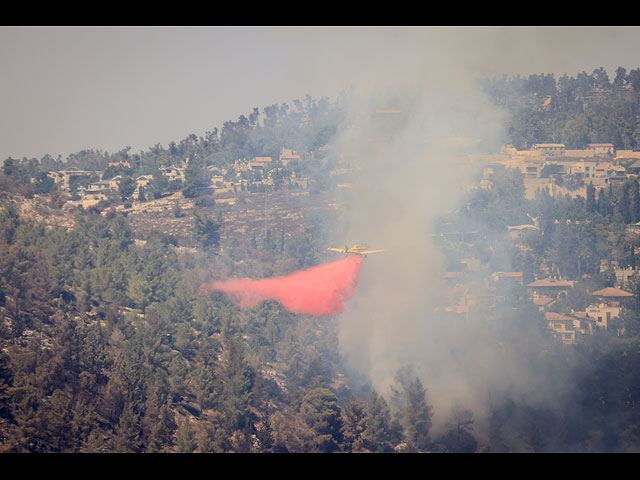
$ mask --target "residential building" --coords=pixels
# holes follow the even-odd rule
[[[640,172],[640,160],[637,160],[629,166],[628,167],[628,171],[633,174],[639,174]]]
[[[577,343],[577,333],[574,324],[575,318],[553,312],[545,312],[545,320],[547,323],[547,328],[553,331],[554,336],[566,344],[573,344]]]
[[[114,177],[105,181],[109,183],[109,189],[114,191],[119,189],[119,184],[122,177],[121,175],[118,175]]]
[[[595,176],[596,162],[588,161],[583,161],[570,164],[566,169],[567,173],[572,174],[581,174],[585,178],[591,178]]]
[[[580,341],[582,336],[590,334],[594,332],[596,326],[594,320],[585,312],[572,312],[571,315],[565,315],[554,312],[545,312],[545,319],[547,323],[547,327],[553,332],[555,338],[559,339],[565,344],[575,344]]]
[[[533,303],[537,306],[539,311],[545,311],[545,309],[549,307],[553,304],[554,300],[552,297],[544,296],[545,295],[534,294],[532,297]]]
[[[71,179],[75,177],[95,177],[100,178],[101,172],[94,171],[76,170],[62,170],[57,172],[53,171],[48,172],[48,176],[54,179],[55,182],[60,185],[61,190],[68,190],[70,186]]]
[[[172,181],[178,179],[183,180],[184,178],[184,173],[182,168],[172,167],[160,167],[160,172],[164,175],[168,177],[170,181]]]
[[[594,152],[595,155],[606,156],[614,156],[615,152],[614,145],[610,143],[596,143],[592,144],[588,144],[587,147]]]
[[[626,150],[616,150],[615,160],[616,162],[633,160],[640,161],[640,151]]]
[[[595,151],[592,149],[566,149],[563,156],[570,158],[591,158],[595,156]]]
[[[613,165],[609,162],[604,162],[606,163],[601,163],[595,166],[595,177],[605,177],[609,175],[609,172],[612,166]]]
[[[140,194],[144,195],[145,189],[146,187],[152,179],[152,175],[142,175],[136,178],[136,186],[132,196],[138,199]]]
[[[546,278],[544,279],[540,279],[526,285],[527,289],[532,292],[532,296],[537,295],[547,296],[555,299],[560,295],[566,295],[570,289],[574,287],[574,281],[564,280],[559,280],[552,278]]]
[[[501,283],[518,284],[523,285],[523,272],[494,272],[491,276],[492,280],[496,283]]]
[[[84,208],[87,208],[97,204],[101,201],[108,199],[105,193],[101,191],[93,191],[87,190],[83,192],[81,199],[77,202]]]
[[[279,159],[283,166],[287,166],[288,163],[292,161],[300,160],[301,159],[300,155],[295,152],[294,150],[286,148],[282,148],[281,151]]]
[[[608,287],[591,293],[592,295],[598,298],[609,305],[616,306],[625,304],[633,299],[634,295],[631,293],[615,287]]]
[[[533,162],[529,161],[522,164],[521,171],[526,178],[540,178],[543,167],[543,164],[540,162]]]
[[[587,315],[594,320],[596,326],[607,331],[608,327],[608,323],[614,318],[618,317],[621,311],[621,307],[609,305],[605,303],[599,303],[588,306],[585,310]]]
[[[93,182],[89,183],[88,187],[85,193],[106,192],[110,190],[111,190],[111,181],[107,180],[102,180],[104,181]]]
[[[620,286],[624,286],[632,277],[638,273],[638,268],[631,268],[633,267],[624,268],[616,267],[614,267],[614,271],[616,278],[617,284]]]

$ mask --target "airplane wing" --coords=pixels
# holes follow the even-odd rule
[[[342,249],[329,247],[328,250],[334,251],[336,252],[345,253],[345,249]]]
[[[369,254],[382,252],[385,250],[362,250],[358,252],[361,254]]]

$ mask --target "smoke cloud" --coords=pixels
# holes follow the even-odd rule
[[[488,101],[477,81],[484,73],[470,70],[470,64],[457,61],[466,58],[469,52],[448,48],[444,42],[437,48],[422,46],[416,37],[415,49],[395,48],[392,40],[371,68],[362,65],[363,81],[355,86],[350,100],[351,128],[343,131],[333,144],[353,174],[351,192],[346,207],[344,237],[332,239],[337,243],[363,243],[385,252],[368,259],[357,292],[341,316],[339,337],[341,349],[348,368],[365,375],[379,392],[388,396],[398,370],[410,366],[428,390],[427,399],[433,407],[434,432],[447,422],[455,403],[473,411],[478,432],[491,405],[508,399],[534,405],[554,405],[569,381],[539,367],[536,332],[525,338],[515,338],[513,345],[498,341],[518,319],[509,317],[510,312],[465,318],[447,316],[443,312],[443,286],[439,273],[446,269],[443,253],[434,240],[437,222],[444,216],[465,208],[474,179],[484,168],[479,155],[499,152],[505,138],[503,113]],[[485,283],[492,271],[480,271],[474,281]],[[483,225],[458,225],[462,231],[479,230]],[[468,45],[461,30],[453,45]],[[492,60],[491,54],[474,59],[473,65]],[[388,58],[394,68],[381,68],[380,58]],[[485,226],[487,235],[504,236],[505,232],[492,232]],[[508,267],[511,260],[505,255],[502,264]],[[507,321],[496,320],[501,314]]]
[[[201,289],[202,293],[223,292],[239,307],[243,309],[250,308],[265,300],[277,300],[288,310],[292,312],[321,316],[326,315],[331,316],[343,312],[345,308],[344,303],[352,297],[358,284],[362,259],[361,255],[351,255],[342,259],[329,263],[316,266],[279,277],[255,280],[246,278],[232,279],[205,284]]]

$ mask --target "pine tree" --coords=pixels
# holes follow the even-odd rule
[[[52,451],[59,452],[65,451],[71,444],[70,432],[71,432],[70,404],[69,400],[61,390],[56,389],[51,396],[50,407],[46,411],[47,421],[46,421],[48,441]]]
[[[443,441],[446,446],[447,451],[453,453],[474,453],[477,446],[477,442],[471,433],[473,429],[473,413],[469,410],[463,409],[459,404],[455,404],[452,410],[451,420],[446,424],[447,430],[444,436]]]
[[[116,431],[115,446],[116,452],[122,453],[133,452],[138,452],[138,445],[140,433],[140,429],[138,423],[139,417],[133,410],[130,404],[127,404],[120,416]]]
[[[367,426],[367,416],[365,403],[359,399],[354,395],[352,395],[349,402],[344,405],[342,409],[342,416],[343,426],[342,431],[344,450],[347,452],[361,452],[365,450],[363,436]]]
[[[0,418],[8,418],[10,414],[10,400],[11,398],[10,389],[13,379],[13,375],[11,370],[9,367],[9,357],[2,347],[4,342],[0,341]]]
[[[97,426],[91,430],[84,448],[84,452],[89,453],[104,453],[105,444],[103,435],[98,426]]]
[[[256,435],[258,442],[259,451],[262,453],[266,453],[271,452],[274,445],[273,431],[271,427],[271,423],[269,417],[265,416],[262,421],[262,427],[257,431]]]
[[[396,417],[399,423],[403,426],[407,441],[414,447],[420,450],[426,450],[430,444],[428,434],[432,424],[432,407],[428,405],[426,398],[426,392],[419,377],[413,376],[410,368],[399,370],[395,378],[400,388],[393,388],[393,401]]]
[[[342,440],[341,429],[342,431],[342,420],[337,398],[335,394],[326,388],[315,388],[307,393],[302,400],[301,409],[301,413],[305,422],[316,434],[315,440],[316,448],[321,452],[330,453],[336,451]]]
[[[395,446],[401,441],[401,428],[399,424],[393,420],[389,406],[383,397],[373,390],[368,397],[366,407],[366,427],[362,435],[364,446],[367,450],[377,453],[393,452]]]
[[[204,251],[208,253],[216,253],[220,243],[221,231],[224,223],[220,214],[215,218],[209,216],[196,213],[195,216],[195,223],[193,229],[195,237],[200,243]]]
[[[177,430],[177,436],[176,440],[177,444],[178,452],[183,453],[192,453],[197,449],[197,444],[194,431],[192,427],[189,419],[185,418],[180,424]]]

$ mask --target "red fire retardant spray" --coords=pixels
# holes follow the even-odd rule
[[[250,308],[265,300],[277,300],[288,310],[295,313],[302,313],[318,316],[331,316],[344,311],[344,302],[352,297],[358,284],[362,259],[361,255],[352,255],[330,263],[316,266],[284,276],[257,280],[245,278],[229,279],[225,281],[217,281],[206,284],[201,288],[202,293],[222,292],[226,294],[234,304],[243,309]]]

